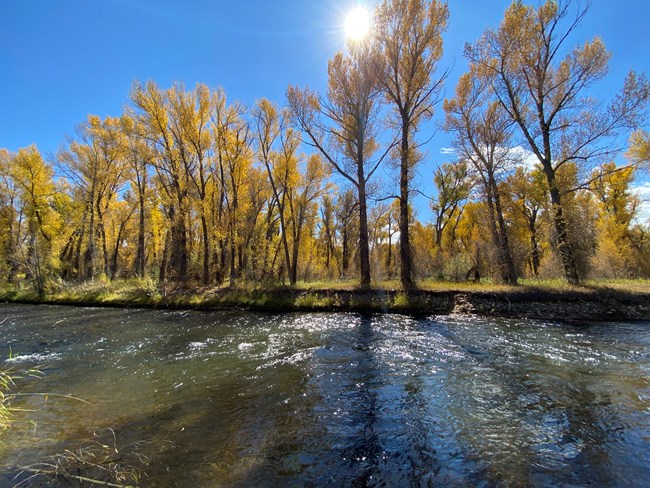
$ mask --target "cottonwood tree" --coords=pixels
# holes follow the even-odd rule
[[[281,237],[290,284],[296,285],[298,273],[298,262],[304,226],[312,211],[314,201],[322,195],[327,187],[323,184],[326,174],[321,158],[317,156],[311,156],[307,160],[299,154],[300,136],[292,128],[288,127],[286,114],[280,114],[277,108],[267,100],[261,100],[253,111],[254,122],[260,158],[265,167],[277,206],[280,221]],[[300,171],[300,166],[304,167],[304,172]],[[275,142],[279,147],[274,149]]]
[[[481,72],[490,77],[491,87],[502,105],[516,123],[524,140],[541,165],[547,180],[559,253],[567,281],[576,285],[580,280],[575,255],[570,243],[569,234],[562,195],[556,180],[558,170],[570,162],[583,166],[595,163],[618,152],[620,148],[612,138],[624,130],[637,127],[645,109],[650,91],[647,78],[632,72],[626,78],[622,90],[606,108],[599,100],[588,97],[588,90],[607,73],[609,55],[601,39],[597,37],[570,51],[567,44],[587,12],[589,6],[578,6],[573,14],[569,2],[548,0],[536,9],[515,0],[507,10],[498,30],[488,29],[475,44],[466,46],[465,55]]]
[[[262,99],[257,104],[252,113],[258,152],[258,157],[265,169],[273,194],[272,205],[267,212],[272,216],[277,206],[277,218],[280,224],[280,229],[281,242],[284,253],[284,260],[290,277],[294,275],[292,268],[292,263],[286,219],[286,203],[287,193],[283,190],[290,186],[289,182],[292,165],[287,163],[286,153],[294,153],[297,148],[296,139],[292,133],[287,133],[286,120],[285,114],[281,113],[273,103],[266,99]],[[276,150],[276,146],[281,139],[282,150],[279,154]],[[285,164],[280,164],[281,158]],[[282,152],[285,157],[281,157]],[[266,240],[270,240],[270,235]]]
[[[324,194],[321,200],[320,209],[320,236],[325,248],[325,269],[329,277],[332,277],[331,269],[332,265],[332,261],[336,258],[336,250],[335,243],[336,239],[335,212],[335,202],[331,196],[327,194]]]
[[[154,82],[150,81],[143,85],[136,81],[130,93],[131,104],[127,109],[127,114],[132,117],[143,131],[141,135],[147,142],[155,154],[151,164],[154,169],[159,189],[159,196],[164,207],[170,227],[164,242],[159,278],[163,282],[167,276],[167,266],[171,269],[173,279],[183,281],[188,278],[188,219],[190,212],[190,196],[194,166],[193,162],[185,156],[189,150],[180,133],[172,131],[172,125],[177,123],[171,119],[169,98],[182,89],[179,85],[171,90],[163,91]]]
[[[120,120],[124,137],[124,156],[127,169],[126,175],[131,183],[131,188],[137,200],[138,231],[137,236],[136,254],[133,265],[133,271],[136,276],[144,277],[147,258],[146,235],[147,222],[150,218],[150,209],[149,201],[151,181],[149,170],[155,154],[144,138],[140,137],[144,130],[142,126],[136,126],[135,120],[127,115],[123,115]]]
[[[312,90],[288,86],[287,97],[294,124],[306,135],[305,142],[315,147],[334,170],[356,189],[358,206],[360,284],[363,288],[370,286],[371,278],[368,224],[368,184],[389,151],[391,144],[381,152],[378,139],[379,95],[378,86],[368,48],[361,45],[352,46],[352,52],[348,55],[339,52],[329,61],[328,70],[329,79],[327,97],[320,97]]]
[[[398,129],[399,188],[400,218],[399,224],[400,240],[401,284],[406,289],[413,288],[412,269],[412,257],[409,235],[409,192],[414,166],[420,158],[416,136],[423,122],[432,117],[434,107],[440,100],[438,96],[448,72],[438,72],[438,64],[443,52],[442,33],[446,30],[449,13],[447,4],[437,0],[430,1],[416,0],[385,0],[377,6],[375,16],[374,63],[381,89],[392,108],[393,122]]]
[[[13,156],[8,150],[0,148],[0,251],[2,258],[2,264],[0,268],[3,272],[4,279],[9,283],[13,283],[15,279],[18,268],[18,261],[16,258],[16,251],[20,240],[23,215],[23,206],[19,196],[15,181],[11,176],[12,172]]]
[[[488,212],[488,223],[494,246],[497,251],[501,280],[512,285],[517,285],[517,274],[508,240],[507,226],[504,217],[501,191],[498,184],[515,162],[510,149],[513,124],[512,120],[504,108],[492,95],[486,79],[480,76],[475,68],[461,77],[457,85],[454,99],[445,99],[444,106],[446,116],[444,128],[453,135],[453,143],[458,157],[467,163],[476,173],[484,194]]]
[[[208,284],[210,280],[211,238],[208,223],[209,189],[214,174],[211,167],[214,140],[211,130],[212,104],[212,96],[208,86],[198,83],[194,90],[185,91],[182,85],[176,85],[169,93],[170,130],[175,140],[178,153],[193,188],[191,193],[195,198],[201,226],[202,255],[203,259],[202,276],[202,284]]]
[[[630,186],[634,179],[635,167],[629,167],[617,170],[616,163],[611,162],[605,164],[595,172],[591,185],[591,189],[599,204],[599,218],[596,225],[599,236],[597,244],[596,255],[594,259],[596,267],[607,276],[615,278],[633,277],[637,274],[632,236],[632,223],[637,213],[640,199],[630,191]]]
[[[87,242],[83,258],[83,278],[92,280],[97,273],[96,262],[99,243],[103,264],[102,269],[105,275],[109,276],[109,256],[106,229],[106,222],[108,210],[124,181],[126,167],[124,163],[124,135],[119,118],[107,117],[103,120],[95,115],[90,115],[87,120],[76,128],[76,138],[69,139],[68,148],[59,151],[57,157],[60,169],[80,191],[84,209],[84,222],[81,227],[88,230],[78,233],[78,240]],[[78,263],[74,268],[79,269]]]
[[[26,278],[32,281],[35,291],[42,297],[45,292],[45,287],[47,280],[56,268],[56,252],[59,238],[62,232],[60,216],[56,210],[55,200],[57,191],[53,178],[54,174],[53,168],[44,161],[35,145],[19,150],[11,162],[11,177],[14,182],[18,197],[22,203],[27,225],[26,231],[23,236],[24,242],[19,243],[17,251],[17,257],[26,270]]]
[[[538,276],[541,260],[540,233],[541,217],[547,202],[545,179],[542,169],[527,170],[520,166],[508,178],[505,184],[509,197],[509,207],[516,216],[523,219],[528,241],[527,261],[533,276]]]
[[[263,262],[259,250],[264,246],[263,242],[268,232],[264,225],[267,221],[264,217],[264,212],[272,198],[272,191],[264,168],[254,165],[248,174],[249,183],[247,187],[248,192],[247,199],[249,203],[244,217],[244,224],[242,230],[242,250],[240,268],[246,275],[247,279],[258,280],[264,275],[264,269],[260,266]]]
[[[212,129],[215,140],[215,168],[218,184],[222,189],[220,205],[221,218],[225,221],[227,244],[222,244],[222,250],[229,254],[230,268],[229,279],[231,287],[235,285],[240,277],[243,261],[245,215],[251,203],[246,197],[249,190],[253,159],[252,134],[250,125],[246,119],[246,110],[244,106],[237,102],[228,105],[224,92],[219,92],[213,99]]]
[[[442,241],[445,230],[450,223],[457,222],[460,215],[460,209],[464,201],[468,199],[473,185],[468,175],[467,164],[463,161],[459,161],[454,163],[444,163],[434,171],[434,184],[437,190],[437,195],[436,199],[432,201],[431,206],[434,213],[434,217],[435,243],[438,248],[442,248]]]
[[[115,281],[119,270],[120,252],[123,248],[127,238],[128,228],[133,214],[138,206],[137,202],[127,190],[124,198],[113,202],[108,209],[110,213],[110,218],[108,222],[106,232],[111,234],[113,246],[110,250],[109,269],[109,278]]]
[[[354,240],[355,235],[358,234],[358,225],[355,225],[354,215],[358,206],[358,201],[354,193],[351,189],[347,189],[337,198],[335,215],[337,223],[337,231],[340,236],[341,256],[341,269],[340,276],[347,277],[349,272],[350,262],[353,257],[351,248],[351,244]]]
[[[399,212],[399,205],[397,200],[393,200],[389,203],[382,202],[373,207],[370,214],[370,224],[373,246],[375,254],[375,265],[377,269],[382,270],[384,278],[389,277],[393,277],[394,259],[393,254],[393,241],[398,230]]]

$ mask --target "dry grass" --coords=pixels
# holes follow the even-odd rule
[[[50,303],[76,305],[191,308],[225,308],[236,307],[275,310],[303,309],[323,310],[338,303],[332,296],[337,292],[348,293],[363,292],[354,281],[326,281],[302,282],[293,287],[262,286],[243,283],[235,287],[203,287],[197,284],[186,283],[181,286],[170,284],[159,287],[152,279],[130,279],[111,282],[107,280],[97,280],[80,284],[53,286],[43,299],[30,289],[0,288],[0,300],[35,303]],[[554,293],[586,293],[613,292],[640,295],[650,294],[650,280],[608,280],[588,281],[581,287],[572,286],[561,280],[537,280],[525,279],[516,287],[484,281],[480,283],[425,280],[417,284],[421,291],[446,293],[455,292],[468,293],[515,294],[529,292]],[[400,293],[401,287],[397,280],[373,282],[371,291]],[[408,309],[403,303],[395,308]]]
[[[63,480],[68,484],[75,484],[79,486],[104,486],[124,488],[138,485],[147,476],[143,468],[149,464],[149,459],[140,453],[139,449],[144,443],[137,443],[118,447],[115,431],[108,429],[106,434],[99,436],[95,434],[96,439],[87,445],[74,449],[68,449],[47,459],[43,462],[21,468],[18,474],[14,477],[15,487],[29,486],[38,480],[46,483],[55,479]]]
[[[42,376],[42,372],[34,368],[23,371],[19,371],[12,367],[5,367],[0,370],[0,442],[2,442],[1,436],[3,432],[11,428],[14,422],[14,412],[21,410],[11,406],[11,403],[22,393],[15,392],[16,382],[28,378],[38,378]],[[0,321],[0,325],[6,320]]]

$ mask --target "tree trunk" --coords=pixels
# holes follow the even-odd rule
[[[285,258],[285,263],[287,267],[288,271],[289,278],[292,285],[296,282],[291,282],[292,278],[295,274],[293,271],[288,242],[288,231],[286,227],[286,223],[284,217],[284,203],[279,204],[279,215],[281,227],[281,237]]]
[[[499,233],[497,229],[496,216],[492,187],[489,182],[482,180],[485,186],[486,196],[486,200],[488,211],[488,224],[494,247],[496,249],[498,257],[498,262],[497,264],[499,272],[499,277],[502,282],[507,282],[508,280],[501,244],[501,241]]]
[[[360,287],[365,288],[370,287],[371,281],[369,243],[367,213],[367,208],[365,186],[362,174],[359,179],[359,185],[358,189],[359,193],[359,246],[360,268]]]
[[[412,289],[414,286],[412,279],[412,260],[409,235],[409,211],[408,200],[409,164],[409,143],[408,126],[407,121],[402,121],[402,128],[401,152],[400,173],[400,196],[399,200],[400,212],[399,226],[400,236],[400,261],[401,263],[400,276],[402,287],[406,290]]]
[[[238,244],[237,249],[238,277],[242,276],[245,272],[245,260],[246,262],[245,255],[244,247],[242,244]]]
[[[293,244],[292,255],[292,260],[291,265],[289,269],[289,278],[291,286],[295,286],[297,282],[298,268],[297,264],[299,257],[299,235],[294,240]]]
[[[169,261],[170,267],[173,272],[171,279],[178,281],[184,281],[187,277],[187,266],[188,262],[187,245],[187,231],[184,213],[181,211],[175,212],[173,208],[169,211],[172,223],[171,236],[171,251]]]
[[[531,233],[530,239],[531,249],[531,268],[534,276],[537,277],[538,275],[540,262],[539,249],[536,232],[535,220],[531,220],[529,224],[529,229]]]
[[[349,257],[348,240],[348,236],[347,227],[344,227],[342,234],[342,273],[346,275],[349,265]]]
[[[116,239],[111,261],[110,270],[110,279],[114,281],[117,274],[118,261],[120,244],[122,239],[122,235],[127,221],[125,221],[120,224]]]
[[[103,267],[104,275],[108,277],[110,273],[109,270],[109,259],[108,248],[107,243],[106,232],[103,220],[103,216],[100,216],[99,228],[102,241],[103,261],[104,266]]]
[[[180,261],[179,266],[179,280],[184,281],[187,279],[188,253],[188,238],[187,231],[186,216],[184,212],[179,217],[179,237],[180,241],[179,246],[179,257]]]
[[[72,274],[75,279],[81,280],[82,276],[81,271],[81,249],[85,233],[85,217],[84,217],[79,235],[78,236],[76,243],[72,265]]]
[[[14,248],[13,215],[11,215],[8,219],[7,239],[5,247],[6,259],[6,264],[8,269],[7,283],[13,283],[15,278],[16,271],[17,271],[15,263]],[[13,205],[13,202],[10,204]]]
[[[92,202],[90,204],[91,209],[90,212],[89,228],[88,233],[88,245],[84,256],[85,278],[89,280],[94,277],[94,263],[93,265],[95,250],[95,219],[94,210]]]
[[[331,254],[330,249],[331,249],[330,245],[330,241],[328,231],[326,231],[327,235],[326,236],[326,262],[325,266],[328,271],[330,270],[330,264]]]
[[[146,224],[145,215],[145,206],[144,195],[141,194],[139,198],[139,209],[140,213],[139,218],[138,237],[138,241],[135,262],[135,274],[140,277],[144,277],[145,271],[145,222]]]
[[[439,225],[436,225],[435,228],[436,248],[441,249],[443,230]]]
[[[392,254],[392,233],[389,225],[388,244],[386,261],[386,265],[387,273],[388,277],[391,277],[392,273],[391,274]]]
[[[227,247],[225,239],[221,238],[219,242],[218,264],[217,269],[216,277],[216,281],[218,285],[223,285],[226,276],[227,254]]]
[[[65,280],[69,279],[71,272],[70,268],[71,268],[74,249],[75,241],[77,234],[77,229],[71,235],[68,240],[66,244],[60,254],[60,260],[63,266],[62,267],[61,278]],[[8,279],[9,283],[11,281]]]
[[[580,282],[574,255],[570,245],[567,230],[566,222],[564,218],[563,207],[561,201],[560,194],[556,187],[550,191],[551,197],[551,201],[553,208],[553,219],[558,241],[558,247],[566,279],[569,284],[578,285]]]
[[[209,232],[206,218],[203,212],[201,216],[201,220],[203,239],[203,284],[208,286],[210,279],[210,253]]]
[[[547,126],[542,128],[542,133],[544,144],[544,158],[541,162],[548,183],[553,216],[553,222],[557,234],[558,248],[564,270],[565,277],[568,283],[574,285],[578,285],[580,281],[577,270],[576,262],[569,241],[560,193],[556,183],[556,171],[552,165],[550,137],[550,130]]]
[[[501,251],[505,262],[507,273],[507,283],[517,286],[518,282],[518,278],[516,270],[510,250],[506,224],[503,215],[500,198],[497,192],[495,196],[495,202],[497,221],[500,234]]]
[[[518,279],[512,256],[510,251],[506,225],[503,215],[502,206],[497,184],[491,172],[488,177],[488,183],[489,187],[488,194],[488,205],[492,207],[490,210],[490,217],[493,222],[490,224],[494,226],[494,232],[501,260],[500,265],[503,282],[517,286]]]
[[[162,284],[165,282],[166,276],[166,271],[169,251],[171,236],[170,231],[167,231],[165,238],[161,259],[160,267],[159,272],[159,283]]]
[[[230,286],[233,287],[236,285],[237,280],[236,257],[236,247],[234,239],[234,236],[231,236],[230,243]]]

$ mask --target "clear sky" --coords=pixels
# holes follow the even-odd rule
[[[344,46],[344,21],[346,13],[362,0],[238,0],[0,0],[0,146],[15,151],[34,142],[44,154],[53,153],[90,113],[101,115],[121,115],[133,80],[154,80],[162,87],[168,87],[175,81],[183,81],[189,89],[198,81],[213,87],[222,86],[231,100],[238,99],[249,106],[262,96],[283,104],[287,84],[308,85],[321,91],[326,87],[327,60]],[[650,74],[650,30],[647,23],[650,16],[650,0],[593,0],[589,15],[571,41],[576,45],[598,34],[612,53],[609,76],[599,85],[599,90],[607,100],[621,87],[626,73],[630,68]],[[450,22],[445,38],[443,67],[454,66],[447,84],[447,94],[452,95],[457,78],[467,69],[462,54],[464,42],[476,40],[487,26],[497,26],[510,1],[506,0],[449,0]],[[422,187],[426,192],[430,186],[432,168],[447,158],[439,150],[449,145],[447,136],[439,131],[429,143],[427,161],[419,169]]]

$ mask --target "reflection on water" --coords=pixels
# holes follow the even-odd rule
[[[607,324],[574,326],[527,321],[448,317],[417,319],[393,315],[321,314],[270,315],[233,312],[211,313],[0,305],[0,350],[17,369],[40,365],[46,377],[22,385],[28,391],[67,394],[89,401],[92,406],[73,400],[26,396],[13,404],[34,412],[17,413],[17,428],[5,433],[0,448],[0,486],[9,486],[18,466],[36,463],[54,453],[86,444],[95,434],[112,427],[121,446],[144,440],[138,451],[149,459],[147,486],[644,486],[650,476],[650,324]],[[21,428],[24,419],[36,420],[36,428]]]

